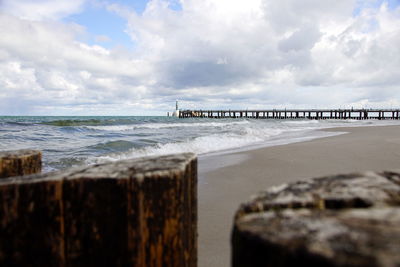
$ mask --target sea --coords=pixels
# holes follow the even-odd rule
[[[41,150],[43,154],[43,171],[48,172],[81,165],[87,165],[117,160],[185,152],[195,152],[200,158],[213,155],[296,142],[340,134],[340,132],[329,132],[328,128],[337,127],[348,127],[394,125],[400,124],[398,121],[379,121],[367,120],[363,121],[343,120],[274,120],[237,118],[233,119],[228,118],[224,119],[192,118],[182,119],[173,117],[157,116],[152,117],[146,116],[96,116],[90,117],[84,116],[0,116],[0,150],[33,149]]]

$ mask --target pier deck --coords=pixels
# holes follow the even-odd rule
[[[386,119],[395,120],[399,120],[400,109],[317,109],[304,110],[302,109],[274,109],[272,110],[183,110],[179,112],[179,117],[182,118],[244,118],[265,119],[310,119],[314,120],[335,119],[342,119],[362,120],[373,119],[382,120]]]

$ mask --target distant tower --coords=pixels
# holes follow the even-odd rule
[[[172,116],[177,117],[179,117],[179,111],[178,104],[178,100],[176,100],[176,109],[173,113]]]

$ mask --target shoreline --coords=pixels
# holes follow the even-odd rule
[[[229,157],[233,155],[244,154],[245,152],[278,146],[294,144],[295,143],[305,142],[323,138],[327,138],[335,136],[350,133],[344,129],[347,129],[369,127],[377,127],[400,126],[400,124],[395,120],[386,120],[381,121],[375,121],[371,124],[346,125],[332,126],[334,125],[317,128],[301,129],[297,131],[285,131],[262,142],[251,143],[243,146],[235,147],[216,151],[203,153],[198,155],[199,160],[203,160],[207,161],[207,158],[224,157]],[[205,166],[206,172],[218,169],[220,166],[209,168],[209,166]],[[227,162],[223,166],[227,165],[233,165]],[[359,120],[354,122],[360,122]],[[374,124],[378,122],[380,124]],[[204,168],[203,166],[202,173]]]
[[[228,166],[238,164],[246,158],[246,152],[278,146],[281,146],[310,141],[323,138],[327,138],[349,133],[345,131],[339,131],[342,127],[330,128],[321,128],[302,130],[295,132],[285,132],[270,139],[263,142],[255,143],[244,146],[202,154],[198,155],[199,161],[206,161],[208,165],[202,166],[201,172],[205,173],[219,169]],[[217,161],[207,159],[211,158],[218,158]],[[331,129],[338,129],[338,131],[328,131]],[[361,126],[353,126],[357,128]],[[371,127],[370,125],[365,127]]]
[[[294,181],[328,175],[370,170],[379,171],[400,168],[400,126],[357,126],[320,129],[318,131],[338,133],[347,132],[342,134],[282,145],[271,146],[199,158],[199,183],[198,187],[199,215],[199,266],[230,266],[230,233],[234,213],[241,203],[245,201],[262,189]],[[210,168],[210,164],[215,166]]]

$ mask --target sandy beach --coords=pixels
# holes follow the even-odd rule
[[[262,148],[260,149],[229,154],[205,157],[199,160],[199,186],[198,190],[199,212],[199,267],[230,266],[230,234],[233,216],[240,203],[246,200],[259,191],[272,186],[304,179],[327,175],[370,170],[378,171],[392,169],[400,169],[400,126],[381,126],[373,127],[337,128],[323,130],[331,132],[346,132],[345,134],[285,145]]]

